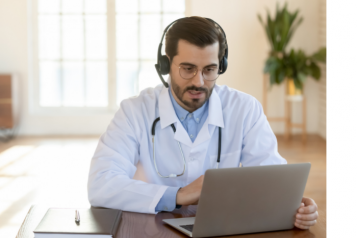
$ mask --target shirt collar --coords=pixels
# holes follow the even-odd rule
[[[187,116],[188,116],[189,112],[180,106],[174,98],[171,91],[171,85],[168,90],[170,97],[172,103],[177,116],[180,121],[182,121],[186,120]],[[192,113],[193,115],[194,121],[197,123],[199,123],[201,119],[203,114],[207,109],[207,105],[209,102],[209,100],[207,100],[204,104],[204,105],[199,108]]]

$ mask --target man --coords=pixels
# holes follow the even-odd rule
[[[139,96],[123,100],[118,111],[100,140],[91,163],[88,184],[88,195],[91,205],[147,213],[155,213],[159,211],[171,211],[183,205],[197,204],[199,200],[205,171],[216,166],[218,150],[218,127],[222,128],[221,149],[219,168],[246,166],[255,166],[287,163],[277,152],[277,142],[259,102],[251,96],[225,86],[216,86],[216,80],[219,75],[220,63],[225,54],[226,40],[219,27],[209,20],[199,17],[189,17],[178,20],[167,32],[165,49],[170,65],[170,87],[166,88],[161,85],[143,90]],[[296,227],[307,229],[316,223],[317,215],[317,207],[313,199],[303,198],[301,206],[296,216]],[[142,165],[147,182],[132,179],[139,161]],[[157,124],[153,126],[153,122],[160,117]],[[156,139],[151,139],[153,133]]]

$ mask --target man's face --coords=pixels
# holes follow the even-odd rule
[[[186,41],[181,39],[178,43],[178,54],[171,59],[171,65],[170,72],[172,93],[175,99],[181,107],[190,112],[192,112],[201,107],[209,98],[215,85],[215,81],[205,81],[201,71],[208,66],[219,67],[219,60],[218,58],[219,46],[218,42],[208,46],[201,48]],[[198,71],[194,77],[190,79],[186,79],[182,78],[179,72],[179,67],[185,66],[192,65],[197,67]]]

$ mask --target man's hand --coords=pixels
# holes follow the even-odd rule
[[[295,226],[301,229],[309,229],[309,227],[314,225],[316,224],[316,220],[318,217],[317,206],[313,199],[302,197],[302,202],[297,214],[296,215]]]
[[[203,183],[204,177],[204,175],[202,175],[194,181],[188,185],[178,190],[178,192],[176,198],[176,204],[179,205],[197,205],[200,197]]]

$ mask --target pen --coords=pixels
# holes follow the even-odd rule
[[[78,210],[76,210],[75,213],[75,221],[78,225],[80,222],[80,215]]]

